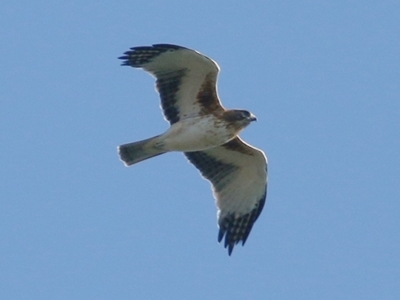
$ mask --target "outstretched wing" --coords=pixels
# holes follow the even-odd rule
[[[186,156],[193,165],[201,172],[202,176],[211,182],[214,195],[216,199],[218,210],[218,218],[219,230],[218,241],[220,242],[225,236],[225,247],[227,247],[230,255],[235,245],[241,241],[243,246],[248,237],[254,223],[262,211],[266,199],[267,183],[267,159],[263,152],[247,144],[238,137],[221,146],[204,151],[190,152],[185,152]]]
[[[219,68],[216,62],[196,51],[176,45],[162,44],[156,44],[152,46],[135,47],[125,53],[119,58],[123,60],[122,65],[126,65],[138,68],[142,68],[151,74],[156,78],[156,86],[161,98],[161,104],[165,117],[171,124],[175,123],[184,118],[207,114],[224,110],[218,98],[216,84]]]

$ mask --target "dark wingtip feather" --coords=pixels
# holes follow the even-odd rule
[[[235,218],[233,214],[226,216],[220,220],[219,226],[220,228],[218,235],[218,242],[221,242],[224,238],[224,247],[228,249],[228,253],[230,256],[233,250],[234,246],[241,242],[243,246],[246,242],[248,237],[255,222],[259,216],[264,206],[266,197],[266,190],[263,196],[258,203],[258,204],[252,211],[245,215],[240,216]]]
[[[121,66],[130,66],[129,60],[128,57],[124,56],[125,57],[120,56],[122,57],[118,57],[118,59],[125,60],[121,62]]]
[[[222,240],[224,236],[225,232],[221,227],[218,234],[218,242],[220,243]]]
[[[233,249],[235,245],[235,243],[231,241],[230,242],[229,236],[229,232],[221,227],[220,228],[218,235],[218,240],[219,244],[223,239],[225,235],[224,245],[224,249],[225,247],[226,249],[227,247],[229,256],[231,256]]]
[[[231,256],[234,246],[235,245],[230,244],[228,248],[228,255]]]
[[[181,46],[169,44],[155,44],[152,46],[145,46],[131,47],[129,51],[124,52],[123,56],[117,58],[123,60],[122,66],[131,66],[136,68],[140,68],[145,64],[150,62],[158,56],[164,52],[182,49],[188,49]]]

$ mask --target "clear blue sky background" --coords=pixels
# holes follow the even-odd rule
[[[400,299],[400,1],[169,1],[7,1],[2,2],[0,12],[0,299],[372,299]],[[154,43],[173,43],[196,49],[217,61],[220,66],[219,93],[225,107],[249,109],[259,118],[241,135],[245,140],[266,152],[269,159],[269,189],[266,205],[245,246],[236,247],[231,258],[217,240],[216,210],[209,185],[180,153],[164,155],[126,169],[119,160],[116,145],[160,134],[168,127],[161,114],[153,79],[142,71],[120,66],[117,57],[132,46],[149,45]]]

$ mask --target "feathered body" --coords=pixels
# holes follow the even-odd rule
[[[252,122],[256,120],[255,116],[246,110],[225,110],[218,99],[216,84],[219,67],[213,60],[195,51],[180,46],[164,44],[157,45],[132,48],[121,57],[123,64],[137,68],[142,68],[156,77],[156,86],[161,98],[161,104],[165,117],[170,123],[170,127],[165,133],[142,141],[121,145],[119,151],[121,159],[128,166],[164,153],[174,151],[184,152],[186,156],[199,170],[204,178],[211,182],[218,209],[218,222],[220,229],[218,237],[219,242],[225,237],[225,245],[231,255],[234,246],[240,241],[244,244],[265,203],[267,176],[267,161],[263,152],[247,144],[238,137],[239,133]]]

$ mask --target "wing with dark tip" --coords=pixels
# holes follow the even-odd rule
[[[265,203],[267,186],[267,159],[263,152],[247,144],[238,137],[223,145],[206,151],[189,152],[185,152],[186,156],[193,165],[201,172],[202,176],[211,182],[218,209],[218,220],[219,228],[218,241],[220,242],[225,238],[224,245],[230,255],[235,245],[240,242],[244,245],[255,222],[259,216]]]
[[[165,44],[156,44],[152,46],[133,47],[119,58],[123,60],[122,65],[125,65],[143,69],[156,77],[156,87],[160,95],[161,100],[161,104],[165,118],[172,124],[177,122],[183,118],[202,115],[224,110],[218,98],[216,85],[219,68],[216,62],[198,52],[181,46]]]

